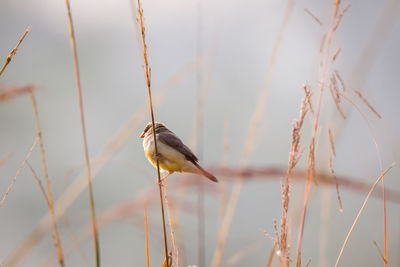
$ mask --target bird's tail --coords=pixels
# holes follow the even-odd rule
[[[215,176],[208,172],[200,166],[197,162],[193,162],[193,164],[197,167],[199,171],[198,173],[201,174],[210,180],[214,182],[218,182],[218,180]]]

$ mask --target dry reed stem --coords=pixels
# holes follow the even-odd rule
[[[304,8],[304,11],[309,15],[321,26],[322,26],[322,22],[310,11],[306,8]]]
[[[155,118],[153,109],[151,89],[151,71],[148,62],[147,51],[147,47],[145,39],[145,30],[143,22],[143,10],[141,6],[140,0],[138,0],[138,11],[140,28],[143,52],[143,56],[145,71],[145,75],[146,81],[149,100],[150,113],[151,117],[153,133],[153,137],[155,150],[155,154],[158,155],[157,141],[155,127]],[[163,198],[162,187],[162,183],[160,173],[159,159],[156,159],[157,171],[158,184],[160,196],[161,211],[162,219],[163,231],[165,254],[165,260],[167,267],[171,266],[170,265],[167,240],[165,219]]]
[[[353,90],[353,91],[367,106],[379,119],[382,119],[381,115],[375,110],[375,109],[366,99],[358,90]]]
[[[90,267],[92,266],[90,263],[88,258],[82,248],[80,244],[81,243],[77,236],[72,229],[68,219],[66,215],[64,215],[63,218],[62,223],[68,232],[68,234],[72,243],[72,244],[78,252],[83,261],[85,262],[86,266]],[[44,264],[41,266],[48,266],[48,264]]]
[[[330,25],[329,30],[327,34],[325,53],[322,68],[322,75],[320,83],[320,92],[316,112],[313,129],[312,139],[310,145],[309,149],[308,162],[308,178],[306,184],[304,196],[303,211],[300,225],[299,229],[299,233],[297,247],[297,256],[296,265],[299,267],[301,266],[301,248],[303,236],[305,219],[306,215],[308,201],[311,181],[315,179],[315,143],[317,131],[318,131],[322,98],[328,72],[329,55],[332,38],[333,34],[335,30],[335,21],[336,23],[340,4],[340,0],[335,0],[334,3],[335,3],[334,10]]]
[[[177,221],[174,215],[173,208],[173,204],[169,202],[171,202],[171,200],[168,195],[168,187],[167,183],[163,184],[164,188],[163,194],[164,193],[165,204],[167,209],[168,215],[168,220],[170,232],[172,246],[173,250],[173,254],[172,261],[173,262],[175,263],[176,267],[180,267],[179,260],[179,253],[175,237],[175,229],[176,221]]]
[[[50,206],[50,203],[48,197],[46,193],[46,191],[40,179],[37,174],[34,170],[32,166],[30,165],[29,161],[26,161],[26,165],[27,165],[34,178],[37,183],[42,194],[45,199],[47,205]]]
[[[386,174],[394,165],[393,163],[389,168],[384,171],[376,181],[368,193],[361,208],[356,217],[347,235],[341,249],[338,257],[336,261],[335,267],[337,267],[339,263],[345,247],[347,244],[350,236],[353,231],[356,224],[365,207],[370,196],[372,192],[376,186],[383,178]],[[385,259],[385,263],[386,265],[386,261]]]
[[[6,102],[7,101],[13,98],[17,97],[21,95],[27,94],[33,91],[36,88],[32,85],[29,85],[25,86],[17,86],[2,90],[4,89],[1,89],[0,92],[0,103]]]
[[[241,159],[240,169],[244,169],[247,164],[254,147],[255,134],[256,134],[258,125],[263,114],[268,89],[272,75],[275,69],[283,38],[285,30],[293,10],[295,0],[289,0],[287,4],[280,28],[272,50],[272,55],[269,62],[265,78],[259,94],[258,101],[251,120],[247,134],[244,151]],[[217,258],[217,255],[222,255],[222,251],[218,251],[218,249],[223,249],[231,223],[239,198],[243,182],[243,177],[239,176],[235,181],[224,218],[218,233],[219,237],[218,237],[222,242],[222,246],[218,246],[214,254],[212,265],[213,267],[217,267],[221,265],[221,258]]]
[[[10,52],[5,61],[5,62],[0,71],[0,76],[1,76],[3,72],[9,63],[11,62],[12,58],[17,52],[19,46],[22,42],[30,30],[30,26],[29,25],[23,34],[20,38],[16,46]]]
[[[83,139],[85,159],[87,175],[87,184],[89,197],[90,211],[92,224],[93,236],[94,250],[96,266],[99,267],[100,265],[100,252],[98,236],[98,232],[96,218],[92,185],[91,179],[91,174],[90,161],[87,142],[87,138],[85,122],[83,102],[82,96],[82,92],[79,67],[77,51],[74,31],[72,17],[69,0],[66,0],[66,4],[68,16],[69,29],[70,35],[71,48],[72,48],[75,71],[76,80],[79,102],[80,117]]]
[[[117,152],[121,149],[130,138],[139,125],[144,122],[145,115],[147,106],[144,105],[135,112],[130,119],[108,142],[105,146],[92,160],[93,170],[93,174],[92,179],[96,178],[98,173],[106,166]],[[9,256],[3,264],[7,266],[14,266],[24,259],[27,253],[29,253],[36,244],[43,238],[51,224],[50,214],[48,212],[41,220],[39,223],[23,241],[21,245]],[[86,174],[84,171],[77,176],[69,187],[65,191],[55,203],[56,216],[57,220],[61,217],[86,187],[88,184],[84,181]],[[170,77],[155,96],[154,103],[156,105],[160,104],[165,98],[170,90],[177,87],[197,66],[197,61],[190,61],[189,63],[184,65],[180,71],[174,75]]]
[[[386,260],[384,255],[383,254],[376,241],[373,241],[373,243],[377,249],[379,254],[380,255],[382,259],[386,266],[387,263],[387,260]]]
[[[146,253],[147,267],[150,267],[149,257],[149,253],[148,236],[148,221],[147,210],[146,206],[144,206],[145,216],[145,226],[146,242]]]
[[[48,207],[50,212],[51,216],[53,231],[53,236],[57,252],[58,260],[60,266],[65,266],[63,253],[61,245],[61,242],[57,225],[55,213],[54,208],[54,203],[53,196],[51,188],[51,180],[48,173],[48,169],[45,155],[45,151],[42,136],[42,131],[40,126],[39,117],[36,99],[33,92],[31,92],[31,99],[33,107],[35,118],[37,134],[41,151],[41,156],[44,174],[46,183]]]
[[[276,242],[275,242],[270,252],[267,264],[266,266],[269,267],[273,266],[272,265],[272,264],[274,257],[277,244]]]
[[[11,184],[8,186],[7,190],[2,199],[0,202],[0,208],[1,208],[5,201],[11,189],[19,176],[20,173],[23,167],[26,163],[30,156],[37,143],[37,139],[36,137],[30,149],[25,157],[25,158],[18,168],[15,175],[12,180]]]

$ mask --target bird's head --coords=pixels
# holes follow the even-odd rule
[[[144,138],[149,135],[153,133],[153,127],[151,122],[149,122],[145,127],[141,135],[140,134],[140,138]],[[161,131],[168,130],[166,126],[163,123],[159,122],[155,122],[155,129],[156,133],[163,132]]]

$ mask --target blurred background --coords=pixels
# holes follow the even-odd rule
[[[202,165],[218,170],[224,160],[233,170],[241,164],[253,113],[265,84],[267,72],[270,78],[265,95],[261,96],[266,103],[254,139],[254,148],[247,165],[262,168],[276,167],[285,172],[290,151],[292,120],[298,116],[305,82],[311,86],[314,108],[317,101],[321,76],[321,40],[331,21],[335,1],[281,1],[273,0],[223,1],[219,0],[173,1],[147,0],[143,5],[153,93],[159,100],[155,108],[156,119],[163,122],[200,155]],[[100,228],[100,247],[103,266],[142,266],[146,264],[143,202],[148,198],[155,198],[149,205],[150,265],[159,267],[164,259],[155,171],[143,155],[142,141],[138,137],[149,119],[148,99],[143,70],[143,60],[136,30],[135,14],[129,1],[71,0],[81,74],[89,151],[91,159],[95,158],[126,124],[131,126],[126,140],[95,175],[93,183],[96,210],[99,217],[109,215]],[[336,175],[372,185],[380,174],[379,160],[374,142],[374,135],[379,148],[384,169],[400,159],[399,89],[398,74],[400,67],[400,5],[397,0],[342,1],[341,9],[351,4],[333,37],[330,57],[340,48],[340,52],[335,61],[329,63],[329,70],[339,72],[347,88],[347,95],[357,104],[365,118],[350,104],[342,103],[347,120],[341,118],[328,91],[324,92],[316,162],[317,171],[328,172],[329,144],[326,130],[331,127],[335,137],[336,157],[332,162]],[[45,0],[1,0],[0,5],[0,58],[2,63],[27,27],[32,28],[0,78],[2,91],[14,86],[35,85],[40,121],[54,196],[57,200],[85,168],[78,101],[65,2]],[[223,263],[234,266],[262,266],[266,264],[274,242],[264,235],[263,230],[274,235],[274,220],[279,222],[282,214],[281,175],[245,179],[224,250]],[[312,185],[304,233],[302,256],[304,263],[311,258],[311,266],[333,266],[345,237],[368,191],[364,189],[340,187],[344,212],[339,211],[335,185]],[[40,222],[48,210],[40,191],[28,168],[24,168],[0,210],[0,265],[10,257]],[[2,197],[36,137],[35,120],[29,95],[22,95],[0,104],[0,160],[6,160],[0,171],[0,192]],[[384,248],[382,200],[378,197],[370,199],[343,254],[342,266],[375,266],[384,264],[373,242]],[[67,266],[94,265],[92,243],[88,236],[90,217],[86,187],[68,209],[59,224]],[[196,265],[200,263],[198,250],[197,187],[189,186],[186,190],[179,216],[180,227],[183,238],[181,264]],[[205,266],[211,266],[218,232],[221,183],[214,185],[204,180],[205,237]],[[388,250],[390,266],[400,266],[399,194],[395,194],[397,201],[387,202]],[[57,266],[51,230],[20,261],[19,266]],[[294,260],[305,183],[305,179],[294,179],[289,210],[292,254]],[[305,152],[296,169],[305,171],[312,126],[312,118],[307,116],[303,130],[301,145]],[[174,174],[168,178],[169,193],[177,199],[182,195],[181,184],[190,178],[182,174]],[[385,181],[386,188],[399,192],[399,167],[395,166],[387,175]],[[39,175],[43,177],[40,150],[37,146],[29,161]],[[383,118],[379,120],[352,90],[359,90]],[[200,102],[203,107],[201,129],[196,131],[196,113]],[[227,195],[231,190],[235,177],[227,177]],[[240,251],[247,251],[236,263],[232,258]],[[79,240],[80,250],[74,244],[74,234]],[[273,49],[280,32],[279,49]],[[224,153],[224,143],[229,143],[229,153]],[[285,14],[288,20],[286,26],[281,29]],[[124,207],[125,203],[138,203],[134,206]],[[319,18],[320,25],[309,12]],[[276,64],[270,64],[275,54]]]

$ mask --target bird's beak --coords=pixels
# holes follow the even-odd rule
[[[145,133],[143,132],[140,136],[140,138],[144,138],[145,137]]]

